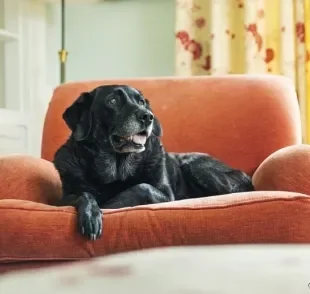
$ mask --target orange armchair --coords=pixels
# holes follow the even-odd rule
[[[243,75],[231,75],[215,77],[166,78],[154,78],[123,80],[119,81],[113,80],[71,83],[60,86],[55,90],[45,120],[42,144],[42,159],[25,156],[0,157],[0,272],[19,268],[31,267],[84,259],[107,254],[153,247],[187,245],[253,243],[310,243],[310,171],[310,146],[301,144],[301,127],[298,103],[294,88],[289,79],[270,75],[255,76]],[[163,143],[168,151],[183,152],[193,151],[206,152],[253,176],[254,185],[257,191],[152,205],[104,211],[104,228],[103,237],[94,242],[84,239],[77,230],[76,215],[74,207],[56,207],[52,205],[61,195],[61,183],[51,161],[56,150],[68,137],[69,131],[62,119],[62,113],[81,93],[102,84],[125,83],[141,89],[149,100],[164,129]]]

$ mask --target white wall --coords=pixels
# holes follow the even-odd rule
[[[67,67],[67,80],[82,80],[111,78],[174,75],[174,58],[175,40],[174,36],[175,14],[175,0],[116,0],[95,4],[71,4],[67,6],[67,48],[69,52]],[[58,52],[60,44],[59,38],[60,26],[60,13],[59,6],[49,4],[47,12],[48,25],[47,44],[47,61],[48,71],[47,76],[49,85],[54,88],[59,82]]]

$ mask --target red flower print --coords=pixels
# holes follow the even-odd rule
[[[193,60],[196,60],[200,58],[202,54],[202,48],[201,44],[197,42],[194,40],[190,40],[185,49],[186,49],[192,53],[193,55]]]
[[[196,4],[195,3],[192,7],[192,10],[200,10],[201,8],[202,7]]]
[[[298,39],[301,43],[304,43],[305,41],[305,27],[304,23],[301,22],[297,22],[296,25],[296,35]]]
[[[252,33],[253,34],[257,34],[257,26],[254,22],[253,24],[248,24],[250,25],[246,26],[246,29],[247,31]]]
[[[191,44],[192,40],[188,39],[190,40],[186,40],[183,44],[184,49],[187,50],[189,49],[189,45]]]
[[[262,48],[263,42],[262,36],[257,32],[257,26],[254,22],[253,24],[249,24],[249,25],[245,27],[246,30],[251,33],[254,38],[255,42],[256,43],[258,52],[260,52]]]
[[[244,7],[244,3],[243,0],[237,0],[236,3],[237,1],[238,8],[243,8]]]
[[[196,28],[201,28],[205,26],[206,22],[204,18],[202,17],[200,18],[199,18],[195,20],[195,25],[198,27]]]
[[[265,13],[263,9],[259,9],[257,12],[257,17],[260,19],[264,18]]]
[[[264,53],[266,53],[264,61],[266,62],[264,63],[268,63],[271,62],[274,58],[275,54],[273,49],[269,48],[266,48],[266,52]]]
[[[260,52],[262,48],[263,42],[262,36],[258,34],[257,34],[255,35],[254,35],[256,46],[257,44],[257,48],[258,52]]]
[[[231,30],[227,29],[225,32],[227,35],[231,37],[231,39],[234,39],[235,38],[235,34],[229,31]]]
[[[177,31],[176,37],[177,39],[181,39],[180,40],[183,45],[187,42],[188,42],[190,38],[189,39],[189,34],[185,31],[179,31],[178,33]]]
[[[207,71],[211,70],[211,65],[212,67],[211,62],[211,55],[207,55],[205,58],[205,64],[203,65],[202,66],[203,69]]]
[[[188,33],[185,31],[178,31],[175,38],[180,39],[182,46],[183,44],[184,49],[190,51],[193,55],[193,59],[196,60],[200,58],[202,54],[202,45],[196,41],[195,40],[191,40]]]

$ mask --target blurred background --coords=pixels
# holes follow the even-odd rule
[[[310,0],[64,0],[0,0],[0,155],[15,153],[25,153],[40,156],[41,139],[44,116],[54,88],[63,82],[112,78],[166,76],[215,75],[249,73],[278,74],[285,75],[295,83],[299,101],[303,125],[304,141],[307,141],[308,107],[310,99],[310,73],[309,69],[310,57]],[[61,76],[60,63],[65,71]]]

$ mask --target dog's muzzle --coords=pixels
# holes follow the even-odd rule
[[[136,115],[137,115],[137,119],[141,121],[145,126],[146,127],[147,127],[153,122],[154,118],[154,115],[149,111],[141,110],[139,111],[138,111]]]

